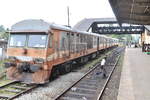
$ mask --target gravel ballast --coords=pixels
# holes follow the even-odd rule
[[[73,73],[69,73],[61,76],[55,80],[49,83],[45,86],[40,87],[34,90],[30,93],[24,95],[14,100],[52,100],[63,91],[68,88],[71,84],[78,80],[79,78],[83,76],[83,73],[77,72],[71,72]]]
[[[50,82],[47,84],[43,86],[36,89],[35,89],[29,93],[25,94],[24,94],[18,98],[14,99],[17,100],[54,100],[55,96],[56,97],[69,87],[75,82],[79,79],[90,69],[98,62],[100,62],[102,55],[101,56],[101,57],[92,61],[88,61],[90,62],[84,65],[85,67],[80,68],[79,66],[79,69],[75,70],[77,72],[71,72],[67,74],[59,76],[59,77],[51,82]]]
[[[119,88],[120,80],[122,69],[122,67],[124,55],[122,55],[120,60],[114,71],[108,84],[107,87],[104,92],[104,95],[103,95],[101,100],[117,100],[118,92]]]

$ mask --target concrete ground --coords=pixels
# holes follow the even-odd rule
[[[141,49],[142,48],[127,48],[125,54],[123,68],[122,70],[120,83],[118,96],[118,100],[150,100],[150,55],[148,55],[142,52]]]

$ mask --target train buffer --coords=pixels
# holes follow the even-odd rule
[[[149,79],[150,73],[150,56],[146,54],[141,51],[141,48],[127,48],[125,53],[123,66],[122,70],[120,83],[118,95],[117,100],[150,100],[150,90],[149,92],[150,86],[150,77]]]

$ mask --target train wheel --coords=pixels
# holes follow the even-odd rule
[[[82,57],[80,61],[81,65],[86,63],[89,59],[89,57],[87,55],[86,57]]]
[[[60,74],[60,73],[58,68],[54,68],[52,71],[52,78],[57,78]]]
[[[64,68],[65,68],[65,72],[67,73],[71,71],[72,67],[71,63],[67,64],[66,64]]]

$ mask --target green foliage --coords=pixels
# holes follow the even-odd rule
[[[8,34],[9,29],[7,28],[6,30],[3,25],[0,25],[0,39],[6,39],[7,40],[9,36],[9,32]]]
[[[4,72],[4,66],[3,68],[4,61],[2,59],[0,62],[0,73],[3,72]]]
[[[122,40],[126,40],[127,42],[131,42],[132,40],[132,36],[129,34],[118,35],[116,34],[112,34],[110,35],[106,35],[113,38],[116,38]]]
[[[3,25],[0,25],[0,32],[5,32],[5,29]]]

